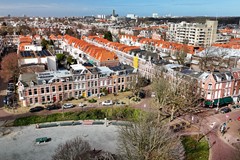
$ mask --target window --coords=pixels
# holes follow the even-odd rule
[[[62,86],[58,86],[58,91],[62,91]]]
[[[33,99],[31,97],[29,100],[30,104],[34,103],[33,102]]]
[[[124,78],[122,78],[122,82],[124,82]]]
[[[91,85],[92,88],[94,83],[94,82],[92,80]]]
[[[120,78],[118,78],[118,83],[120,83]]]
[[[94,89],[92,89],[92,94],[94,94]]]
[[[64,85],[64,90],[67,90],[67,85]]]
[[[73,89],[72,88],[72,84],[69,84],[69,90]]]
[[[208,84],[208,89],[212,90],[210,89],[212,89],[212,84]]]
[[[97,81],[95,81],[95,86],[97,86]]]
[[[37,94],[37,89],[34,89],[34,94]]]
[[[38,97],[35,97],[35,103],[38,103]]]
[[[50,96],[47,96],[47,101],[50,101]]]
[[[55,92],[55,86],[52,86],[52,92]]]
[[[49,87],[46,87],[46,93],[49,93]]]
[[[45,96],[42,96],[42,102],[45,102]]]
[[[28,95],[32,95],[32,90],[30,88],[28,91]]]
[[[90,87],[90,82],[88,82],[88,87]]]
[[[95,89],[95,94],[99,93],[98,92],[98,89]]]
[[[44,93],[44,88],[41,88],[41,93]]]

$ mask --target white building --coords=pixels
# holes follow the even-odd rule
[[[127,16],[125,17],[132,19],[136,19],[138,17],[134,14],[127,14]]]
[[[153,13],[152,16],[154,18],[158,18],[158,16],[159,18],[158,13]]]
[[[203,46],[205,47],[210,46],[217,41],[217,31],[218,21],[208,20],[207,19],[205,24],[197,23],[189,23],[185,22],[177,23],[170,23],[168,24],[169,30],[168,28],[167,36],[170,41],[176,41],[174,42],[184,43],[195,46]]]

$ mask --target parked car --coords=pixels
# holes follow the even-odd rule
[[[79,107],[83,107],[87,106],[87,104],[81,103],[80,102]]]
[[[113,105],[113,104],[112,100],[105,100],[107,101],[103,101],[102,104],[104,106],[106,106]]]
[[[53,110],[60,109],[62,107],[60,105],[54,104],[52,105],[48,105],[46,108],[46,110],[50,110],[48,111]]]
[[[61,107],[65,109],[72,108],[75,106],[71,103],[66,103]]]
[[[122,101],[122,102],[117,101],[115,104],[118,105],[125,105],[126,103]]]
[[[235,105],[231,107],[234,109],[240,109],[240,106],[239,105]]]
[[[15,97],[13,93],[9,92],[7,92],[7,96],[4,97],[3,102],[5,105],[11,105],[15,102],[17,102],[17,98]]]
[[[231,109],[228,107],[224,107],[226,108],[221,108],[220,111],[220,113],[226,113],[231,112]]]
[[[35,107],[30,109],[29,112],[38,112],[44,110],[44,107],[42,106],[37,106]]]

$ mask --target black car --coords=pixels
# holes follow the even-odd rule
[[[32,108],[28,111],[31,112],[38,112],[44,110],[44,107],[40,106],[38,106],[36,107]]]
[[[60,105],[52,104],[54,105],[50,105],[46,107],[46,110],[51,110],[60,109],[62,107]]]
[[[221,109],[220,110],[221,113],[226,113],[231,112],[231,109],[229,107],[226,107]]]

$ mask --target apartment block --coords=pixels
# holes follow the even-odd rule
[[[197,23],[189,23],[185,22],[177,23],[169,23],[168,26],[167,39],[168,37],[169,41],[175,41],[173,42],[183,43],[191,45],[196,46],[196,47],[201,46],[205,47],[210,46],[217,41],[217,31],[218,21],[208,20],[207,19],[205,24]]]

